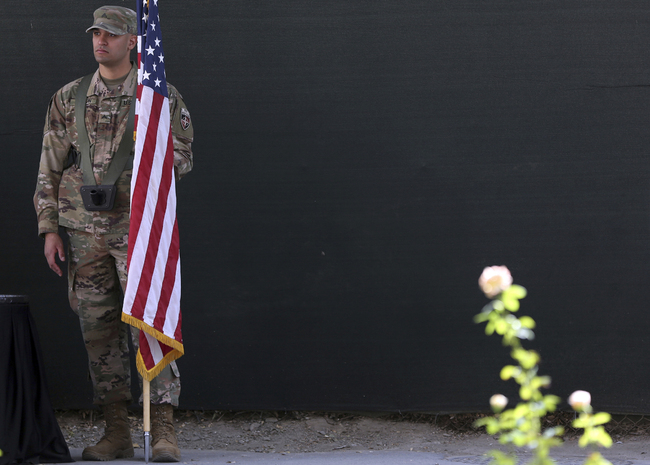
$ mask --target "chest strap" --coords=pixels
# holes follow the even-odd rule
[[[85,121],[86,104],[87,92],[94,74],[90,74],[83,77],[77,89],[75,100],[75,114],[78,137],[78,142],[80,154],[80,165],[83,175],[83,182],[87,185],[96,185],[95,177],[93,173],[89,139]],[[133,163],[133,158],[131,154],[133,147],[133,136],[135,113],[135,97],[132,98],[125,130],[116,153],[110,164],[106,174],[102,180],[102,185],[114,185],[121,174],[125,169],[132,169]]]

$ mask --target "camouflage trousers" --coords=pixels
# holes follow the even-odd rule
[[[96,405],[103,405],[120,401],[131,401],[131,366],[128,339],[130,334],[136,353],[139,343],[139,330],[121,321],[123,293],[126,284],[127,244],[128,234],[108,234],[96,235],[76,230],[66,229],[69,238],[68,257],[68,291],[71,307],[79,317],[82,334],[88,355],[90,375],[94,391],[93,400]],[[172,361],[151,383],[151,404],[169,403],[177,407],[180,393],[180,379],[176,363]]]

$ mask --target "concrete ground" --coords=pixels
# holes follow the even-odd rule
[[[275,464],[298,465],[399,465],[403,464],[424,465],[488,465],[491,459],[484,454],[493,449],[508,451],[495,437],[470,428],[477,415],[450,415],[446,417],[406,417],[294,412],[277,415],[272,412],[242,412],[231,414],[212,412],[176,412],[175,425],[182,454],[181,463],[194,465],[215,464],[243,464],[260,465]],[[650,465],[650,431],[647,422],[637,418],[616,418],[612,426],[613,447],[598,451],[614,465]],[[79,412],[60,412],[58,419],[73,457],[76,461],[81,461],[82,448],[99,440],[103,431],[103,422],[91,416],[79,416]],[[590,451],[579,447],[577,434],[569,430],[561,446],[552,449],[551,456],[560,465],[583,465]],[[132,458],[113,462],[117,464],[144,463],[143,436],[140,430],[141,417],[135,412],[129,417],[132,422],[132,436],[136,455]],[[517,450],[520,465],[530,462],[530,450]],[[569,415],[565,418],[557,414],[553,421],[558,425],[568,425],[573,417]]]
[[[457,452],[449,449],[445,453],[433,452],[421,452],[398,450],[380,450],[376,451],[366,450],[299,453],[261,453],[237,451],[201,450],[189,449],[183,450],[181,463],[194,465],[215,464],[239,464],[270,465],[274,464],[301,465],[397,465],[405,464],[414,465],[487,465],[490,459],[481,453],[467,454],[467,450],[474,449],[466,445],[459,447]],[[643,440],[625,443],[620,442],[600,453],[614,465],[650,465],[650,458],[646,458],[646,450],[650,451],[650,441]],[[562,447],[553,450],[552,455],[559,465],[580,465],[584,463],[587,453],[574,443],[565,443]],[[135,457],[128,459],[121,459],[110,463],[122,464],[145,463],[143,449],[137,449]],[[80,462],[82,449],[71,449],[72,458]],[[527,454],[521,454],[521,463],[526,464]]]

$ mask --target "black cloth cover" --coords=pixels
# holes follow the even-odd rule
[[[28,299],[24,296],[0,296],[0,382],[0,449],[4,452],[0,459],[0,464],[45,462],[50,463],[73,462],[67,445],[55,417],[48,393],[37,330],[29,310]]]

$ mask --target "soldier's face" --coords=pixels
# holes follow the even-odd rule
[[[119,66],[130,60],[130,51],[136,46],[136,36],[130,34],[116,35],[101,29],[93,29],[93,49],[95,58],[98,63],[108,67]]]

